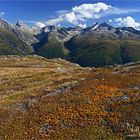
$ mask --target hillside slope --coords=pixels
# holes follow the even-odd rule
[[[139,108],[140,100],[140,63],[133,63],[123,66],[100,68],[83,68],[77,65],[61,59],[47,59],[37,56],[20,57],[18,56],[1,56],[0,59],[0,139],[5,140],[11,140],[38,139],[47,140],[45,139],[56,140],[60,139],[63,140],[67,139],[70,140],[76,139],[85,140],[85,139],[92,140],[121,140],[140,139],[139,130],[140,124],[140,112]]]
[[[61,27],[51,26],[47,26],[43,28],[42,27],[41,33],[36,36],[40,41],[34,45],[35,53],[39,55],[43,56],[47,58],[66,58],[68,53],[68,50],[65,48],[64,43],[65,42],[69,41],[72,37],[80,33],[82,29],[80,27],[70,28]]]
[[[15,55],[13,54],[20,55],[25,55],[30,54],[34,51],[33,50],[31,46],[29,46],[21,40],[18,38],[11,32],[7,30],[0,27],[0,55],[8,55],[12,54]]]
[[[40,42],[36,44],[37,50],[35,47],[36,52],[34,52],[38,55],[40,55],[47,58],[65,58],[67,55],[68,51],[64,46],[62,42],[60,42],[54,34],[55,33],[48,33],[46,38],[45,36]]]
[[[29,27],[22,22],[17,22],[17,24],[15,25],[12,24],[7,22],[7,21],[4,20],[0,18],[0,27],[14,34],[17,38],[21,40],[25,43],[29,45],[30,45],[38,40],[34,37],[34,33],[32,33],[32,28]]]
[[[102,66],[116,64],[124,64],[132,61],[136,61],[140,60],[140,42],[139,40],[140,36],[140,32],[130,27],[131,28],[115,28],[112,26],[107,24],[107,23],[103,23],[99,25],[94,29],[94,27],[85,29],[85,31],[78,35],[72,38],[72,39],[65,43],[65,47],[69,50],[70,54],[69,52],[68,60],[75,62],[83,66]]]
[[[124,64],[129,62],[136,61],[140,60],[140,41],[134,40],[99,40],[95,38],[95,39],[91,36],[85,37],[77,36],[71,40],[65,45],[67,49],[68,49],[70,53],[69,52],[68,60],[75,62],[81,65],[82,66],[96,66],[96,67],[108,65],[120,64]]]
[[[50,26],[43,27],[41,32],[37,37],[40,41],[36,44],[34,45],[35,53],[39,55],[43,56],[47,58],[55,58],[57,57],[64,58],[67,60],[80,64],[82,66],[96,66],[96,67],[108,65],[120,64],[124,64],[132,61],[136,61],[140,60],[140,31],[133,29],[135,28],[129,27],[118,27],[116,28],[106,23],[103,23],[99,24],[97,23],[93,25],[84,29],[78,28],[79,27],[73,28],[69,28]]]

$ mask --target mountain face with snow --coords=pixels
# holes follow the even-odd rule
[[[48,34],[52,34],[61,42],[65,42],[69,40],[74,36],[80,33],[81,33],[82,29],[83,28],[78,27],[72,28],[73,27],[68,28],[62,27],[58,27],[50,25],[51,26],[46,26],[42,28],[40,34],[38,34],[39,39],[46,37]]]
[[[30,40],[31,41],[29,37],[31,37],[33,42],[33,38],[27,33],[23,32],[15,26],[5,21],[0,19],[0,55],[27,55],[33,53],[33,48],[29,45],[29,41],[31,44]]]
[[[82,32],[82,29],[80,27],[70,28],[61,27],[51,26],[45,26],[47,27],[42,28],[40,34],[39,33],[36,37],[40,40],[37,44],[34,45],[35,53],[42,56],[49,58],[55,58],[59,57],[63,58],[67,58],[67,56],[69,52],[69,50],[65,48],[65,42],[69,41],[71,38]]]
[[[71,61],[78,63],[83,66],[102,66],[116,64],[121,64],[126,63],[132,61],[140,60],[140,40],[139,42],[140,36],[140,32],[130,27],[128,28],[116,28],[106,23],[104,23],[97,25],[97,24],[84,30],[81,34],[79,34],[71,39],[67,42],[66,41],[65,46],[69,51],[70,52],[68,58]]]
[[[131,27],[118,27],[116,28],[104,22],[100,24],[96,23],[91,26],[84,29],[78,27],[68,27],[70,28],[52,26],[52,25],[41,28],[34,27],[30,27],[20,21],[17,22],[15,26],[1,19],[0,20],[0,32],[1,34],[0,39],[3,40],[2,45],[5,46],[6,42],[9,42],[7,48],[1,47],[0,51],[11,52],[6,54],[23,54],[21,53],[12,53],[11,50],[16,48],[13,46],[20,46],[17,51],[23,51],[25,55],[26,49],[29,55],[33,53],[49,58],[58,58],[58,57],[62,58],[78,63],[83,66],[103,66],[107,65],[127,63],[127,62],[140,60],[140,31],[136,30]],[[10,43],[10,40],[17,40],[13,43]],[[7,33],[4,37],[3,35],[4,33]],[[19,45],[24,44],[22,47]],[[10,34],[9,37],[7,34]],[[26,46],[24,50],[24,46]],[[16,52],[16,50],[13,51]],[[10,37],[15,37],[13,38]]]
[[[35,42],[38,40],[34,37],[34,36],[30,29],[27,25],[20,21],[16,23],[18,24],[15,25],[11,24],[1,19],[0,20],[0,27],[5,29],[9,31],[10,32],[11,32],[16,36],[27,44],[30,45]]]

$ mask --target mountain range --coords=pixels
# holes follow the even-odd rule
[[[131,27],[114,27],[104,22],[100,24],[96,23],[93,25],[84,29],[78,27],[68,27],[70,28],[51,26],[46,26],[40,29],[35,27],[30,27],[20,21],[17,22],[16,25],[11,24],[4,20],[0,18],[0,55],[21,55],[36,54],[48,58],[62,58],[79,64],[82,66],[97,66],[95,67],[101,66],[119,64],[124,64],[133,61],[140,61],[140,31],[136,30]]]

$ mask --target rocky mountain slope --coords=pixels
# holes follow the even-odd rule
[[[32,53],[33,53],[33,49],[32,47],[28,45],[24,42],[18,38],[17,37],[15,34],[7,30],[0,27],[0,55],[14,55],[12,54],[19,55],[28,55]]]
[[[68,28],[51,26],[47,26],[43,28],[41,33],[38,36],[38,37],[40,41],[34,46],[36,55],[37,54],[48,58],[53,58],[60,57],[79,64],[83,66],[101,66],[117,64],[124,64],[129,62],[134,61],[140,60],[140,31],[138,31],[131,27],[120,27],[116,28],[106,23],[102,23],[100,24],[96,23],[90,27],[88,27],[84,29],[78,28],[80,27],[72,28]]]
[[[65,27],[45,26],[47,27],[42,28],[41,33],[36,37],[41,41],[39,42],[34,46],[35,52],[36,54],[49,58],[56,58],[60,57],[62,58],[66,58],[68,53],[68,50],[65,48],[64,43],[68,41],[73,37],[80,33],[81,33],[82,29],[80,27],[70,28],[66,29]]]
[[[1,19],[0,20],[0,26],[1,30],[0,31],[2,35],[3,31],[8,32],[13,38],[8,38],[1,35],[0,39],[2,40],[1,44],[1,48],[0,50],[1,54],[35,54],[48,58],[62,58],[66,60],[80,64],[82,66],[96,66],[96,67],[108,65],[120,64],[124,64],[132,61],[136,61],[140,60],[140,31],[136,30],[131,27],[118,27],[116,28],[106,23],[100,23],[102,24],[97,23],[91,26],[84,29],[77,27],[74,28],[72,27],[67,28],[63,27],[50,26],[46,26],[41,29],[33,28],[28,27],[27,25],[22,22],[17,22],[17,24],[13,25]],[[16,41],[16,45],[13,43],[9,43],[13,41],[14,38]],[[15,51],[15,46],[17,46],[20,53],[16,50]],[[24,44],[25,48],[23,50],[23,46],[20,44]]]
[[[130,27],[131,28],[116,28],[106,23],[101,23],[103,24],[95,25],[94,27],[85,29],[85,31],[78,35],[74,37],[69,41],[65,43],[65,47],[70,51],[68,58],[71,61],[78,63],[83,66],[100,66],[116,64],[123,64],[128,62],[140,60],[140,40],[139,42],[140,36],[140,32]]]
[[[60,139],[63,140],[67,139],[69,140],[78,139],[83,140],[87,139],[92,140],[127,140],[134,139],[136,140],[140,138],[140,133],[139,129],[140,125],[140,111],[139,107],[140,101],[140,63],[130,63],[126,65],[119,65],[114,67],[94,68],[83,68],[76,64],[60,59],[47,59],[37,56],[31,56],[25,57],[24,56],[1,56],[0,59],[0,139],[5,140],[41,139],[44,140],[49,139],[56,140]]]
[[[16,25],[11,24],[4,20],[0,19],[0,27],[4,29],[10,31],[8,32],[12,32],[15,36],[23,41],[27,44],[30,45],[35,42],[38,40],[34,37],[33,33],[29,27],[22,22],[18,21],[16,24]]]

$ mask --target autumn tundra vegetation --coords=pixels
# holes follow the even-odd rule
[[[0,56],[0,140],[136,140],[140,139],[140,71],[140,63],[131,63],[124,65],[108,66],[100,68],[88,67],[82,67],[76,64],[60,59],[48,59],[34,55],[32,56]]]

